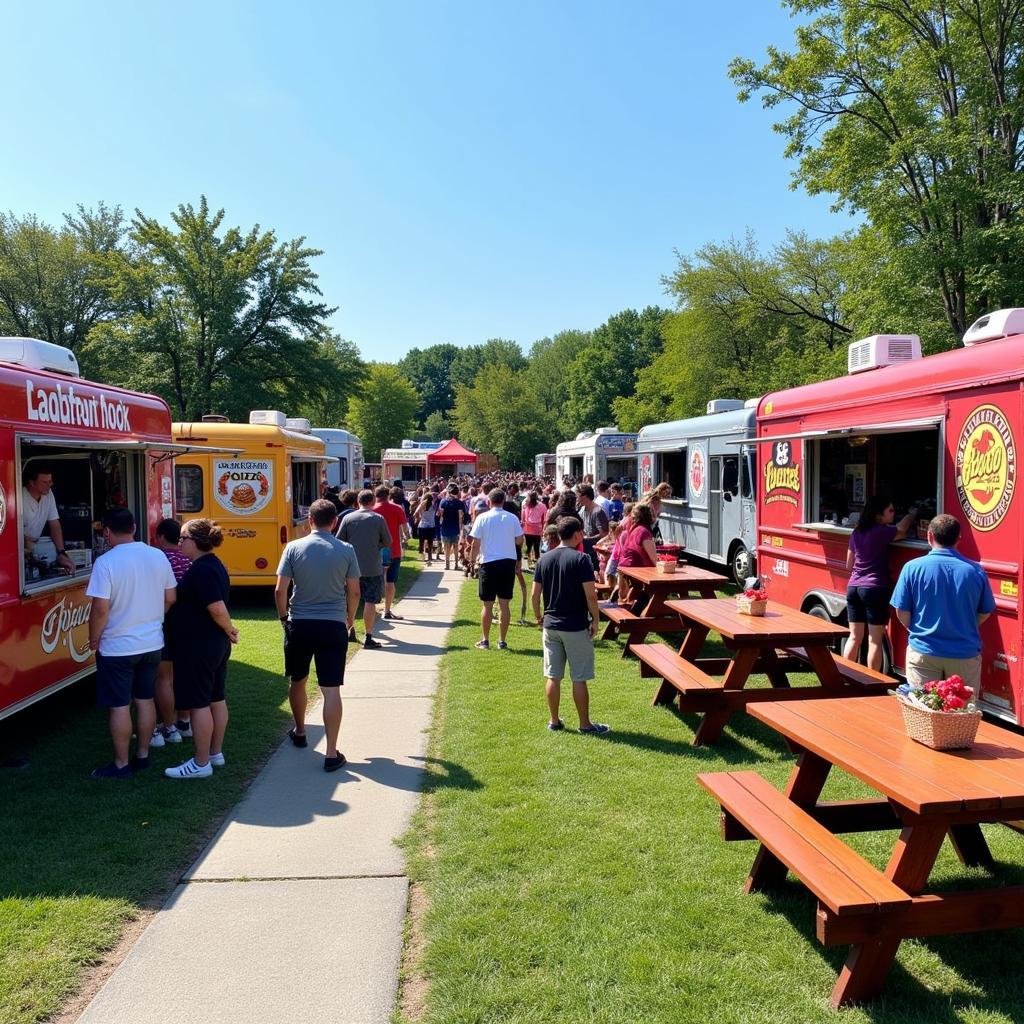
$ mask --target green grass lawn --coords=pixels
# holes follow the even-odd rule
[[[152,750],[150,770],[128,781],[90,779],[89,770],[111,759],[105,711],[93,706],[91,679],[2,722],[0,747],[30,758],[31,768],[0,772],[0,1024],[28,1024],[50,1016],[77,985],[82,971],[115,944],[140,907],[159,905],[284,736],[290,724],[281,648],[281,632],[269,590],[235,596],[233,614],[242,639],[233,653],[228,685],[229,724],[224,751],[228,764],[212,780],[178,783],[163,777],[163,769],[191,755],[190,742]],[[417,557],[404,558],[398,586],[401,595],[421,569]]]
[[[444,669],[431,754],[445,769],[428,769],[427,801],[407,839],[415,879],[423,883],[428,899],[420,971],[429,983],[424,1020],[431,1023],[508,1022],[681,1024],[832,1021],[828,998],[847,949],[822,947],[813,936],[814,900],[792,879],[780,894],[750,896],[740,891],[756,849],[752,843],[724,843],[719,837],[718,808],[694,779],[699,771],[755,768],[781,787],[794,761],[778,736],[745,714],[734,717],[718,747],[701,750],[690,745],[697,718],[650,706],[656,681],[640,679],[636,660],[622,661],[617,644],[599,644],[591,716],[614,730],[607,738],[578,736],[568,688],[563,684],[564,733],[546,731],[539,630],[512,626],[509,652],[473,650],[479,606],[472,587],[465,588]],[[1020,967],[1021,931],[904,943],[883,997],[867,1008],[841,1011],[849,1022],[1010,1022],[1024,1020],[1024,975]],[[1024,838],[1002,827],[985,827],[1003,880],[1024,881]],[[984,885],[986,872],[962,868],[946,844],[932,880],[941,885],[968,876]],[[873,863],[883,867],[895,837],[891,832],[849,838]],[[834,798],[871,795],[838,772],[825,793]]]

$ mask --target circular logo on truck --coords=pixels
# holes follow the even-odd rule
[[[273,463],[268,460],[216,460],[214,464],[214,493],[217,503],[228,512],[243,515],[250,515],[259,512],[270,502],[273,491]]]
[[[1016,474],[1016,456],[1014,438],[1005,416],[997,406],[983,405],[973,410],[967,418],[961,431],[956,454],[955,478],[958,497],[965,515],[973,527],[981,531],[989,531],[995,528],[1005,516],[1014,493]]]
[[[0,535],[3,534],[6,523],[7,514],[6,499],[4,490],[2,484],[0,484]]]

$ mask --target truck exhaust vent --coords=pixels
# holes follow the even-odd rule
[[[972,324],[963,337],[963,344],[967,347],[1016,334],[1024,334],[1024,308],[1011,308],[992,312],[981,317]]]
[[[35,370],[45,370],[75,377],[80,377],[79,364],[73,352],[68,348],[38,339],[15,337],[0,337],[0,362],[14,363]]]
[[[850,344],[848,351],[848,372],[852,374],[922,358],[919,335],[875,335]]]
[[[201,417],[201,421],[205,423],[228,423],[229,421],[228,416],[221,414],[205,414]]]
[[[305,418],[287,418],[285,426],[289,429],[298,432],[307,433],[311,433],[311,424],[309,419]]]

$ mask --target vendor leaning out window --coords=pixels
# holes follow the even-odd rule
[[[53,474],[49,467],[39,462],[34,462],[23,472],[22,507],[22,516],[24,551],[26,556],[31,554],[45,529],[49,526],[49,534],[55,548],[57,561],[67,574],[75,572],[75,565],[64,549],[63,534],[53,490]]]
[[[889,572],[889,544],[904,539],[910,532],[917,510],[913,508],[895,525],[895,507],[887,497],[874,496],[868,499],[850,538],[846,567],[852,571],[847,589],[847,613],[850,630],[843,654],[847,659],[857,660],[866,630],[868,637],[868,667],[881,672],[883,655],[882,642],[889,619],[889,600],[892,589]]]

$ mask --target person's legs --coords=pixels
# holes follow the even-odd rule
[[[191,709],[191,718],[193,734],[194,748],[193,760],[198,767],[205,767],[209,762],[210,753],[214,730],[213,716],[210,706]]]
[[[510,622],[510,600],[506,598],[498,598],[499,610],[499,642],[505,643]]]
[[[156,724],[156,711],[154,699],[135,699],[136,719],[136,756],[141,759],[148,757],[150,743]]]
[[[867,626],[868,638],[867,667],[875,671],[881,672],[883,662],[883,641],[887,628],[883,625],[874,625],[870,624]]]
[[[176,725],[176,711],[173,690],[173,662],[166,660],[161,660],[157,671],[155,700],[159,724],[168,729]]]
[[[492,602],[488,600],[484,600],[482,605],[481,616],[481,621],[482,641],[489,644],[489,636],[493,619],[492,611],[493,607]]]
[[[343,717],[343,708],[340,693],[340,686],[321,686],[323,701],[322,713],[325,727],[326,743],[326,757],[335,759],[338,755],[337,744]]]
[[[844,644],[843,657],[849,660],[856,661],[860,652],[864,637],[866,626],[866,622],[850,621],[849,626],[850,631],[847,639]]]
[[[585,681],[573,681],[572,685],[573,689],[573,697],[579,718],[579,727],[581,730],[593,728],[589,716],[589,696],[588,683]]]
[[[548,678],[546,681],[546,696],[549,713],[549,724],[556,727],[560,722],[559,714],[560,696],[560,688],[561,678],[556,679]]]
[[[377,619],[377,608],[375,603],[364,602],[364,622],[365,634],[368,638],[371,634]]]
[[[308,700],[306,690],[308,676],[298,680],[291,679],[289,689],[289,701],[295,725],[293,731],[294,735],[302,737],[305,733],[305,718]],[[195,734],[195,726],[193,722],[193,731]]]
[[[132,722],[130,704],[119,707],[109,707],[109,726],[114,752],[114,763],[119,769],[127,766],[129,762],[129,753],[132,730]]]
[[[210,744],[210,755],[216,755],[222,753],[224,738],[229,717],[226,700],[220,700],[211,703],[209,708],[212,718],[212,732]]]

